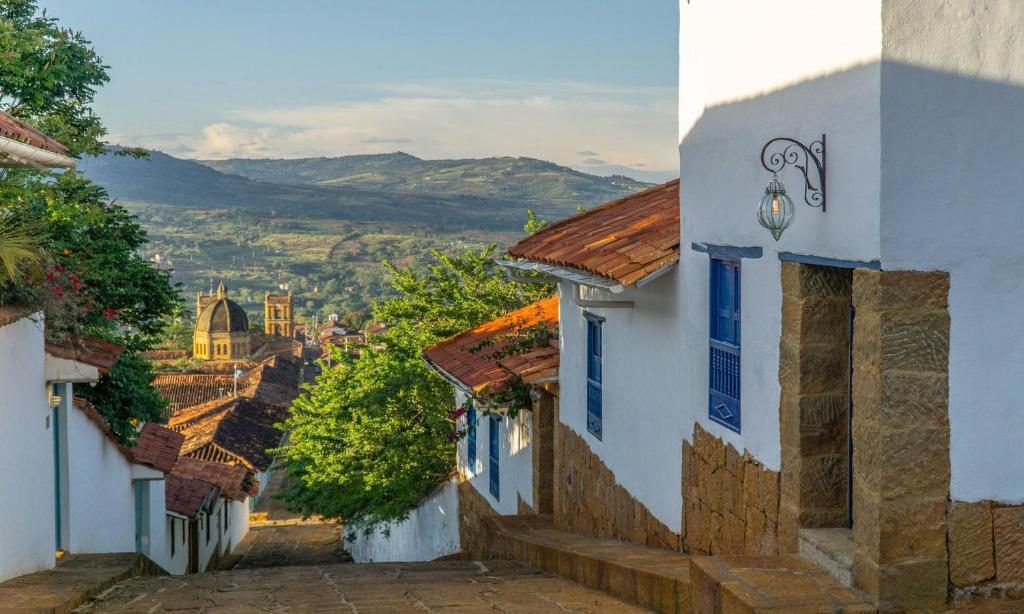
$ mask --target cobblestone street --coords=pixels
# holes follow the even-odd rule
[[[518,563],[509,561],[361,565],[351,564],[237,570],[180,577],[140,578],[117,585],[92,604],[77,611],[91,614],[160,612],[238,614],[253,612],[325,613],[344,612],[364,614],[418,612],[617,612],[640,612],[644,610],[560,578],[536,572]]]

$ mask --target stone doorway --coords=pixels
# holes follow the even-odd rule
[[[851,352],[853,285],[853,269],[788,262],[782,262],[783,307],[780,358],[782,460],[780,522],[787,522],[796,530],[810,528],[849,528],[851,513]],[[795,534],[787,545],[791,551],[796,550]]]
[[[949,352],[948,273],[937,272],[855,270],[793,262],[782,263],[783,298],[780,355],[782,469],[780,495],[780,548],[795,553],[803,535],[825,535],[835,544],[837,530],[844,534],[843,573],[854,586],[867,592],[884,609],[917,611],[944,606],[947,594],[946,508],[949,490],[948,360]],[[852,530],[846,529],[852,504]]]

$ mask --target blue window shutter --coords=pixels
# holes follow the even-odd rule
[[[709,412],[710,419],[737,432],[741,431],[740,406],[740,358],[741,336],[740,300],[741,282],[739,262],[713,258],[711,262],[710,301]]]
[[[587,430],[598,439],[602,439],[603,432],[602,403],[603,339],[603,322],[595,318],[587,318]]]
[[[500,417],[491,414],[489,422],[489,487],[491,495],[497,500],[500,500],[499,450],[499,445]]]
[[[476,473],[477,448],[476,417],[476,411],[474,407],[470,407],[467,412],[467,464],[471,475]]]

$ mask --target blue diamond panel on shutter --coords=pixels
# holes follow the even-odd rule
[[[740,432],[740,266],[738,262],[716,259],[711,259],[709,383],[709,419],[735,431]]]
[[[497,500],[500,500],[499,450],[499,443],[500,419],[496,416],[491,415],[489,422],[489,487],[491,495]]]

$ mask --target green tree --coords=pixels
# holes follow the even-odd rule
[[[129,442],[135,434],[134,421],[156,419],[167,406],[152,387],[152,373],[137,353],[151,346],[180,301],[169,272],[157,269],[137,253],[146,242],[146,234],[127,210],[109,201],[105,191],[74,171],[57,174],[31,169],[10,169],[0,172],[0,213],[37,232],[32,241],[43,252],[41,265],[29,268],[30,275],[6,283],[0,291],[4,299],[40,302],[46,311],[47,335],[54,340],[82,332],[122,343],[127,347],[119,365],[107,373],[95,388],[84,390],[123,441]],[[97,88],[108,82],[108,68],[83,34],[61,26],[56,19],[39,10],[36,0],[0,0],[0,109],[34,125],[69,147],[71,156],[98,155],[104,151],[105,128],[91,108]],[[136,149],[120,149],[118,154],[141,155]]]
[[[492,259],[493,246],[478,252],[468,251],[454,258],[435,251],[426,271],[388,266],[396,296],[374,305],[373,318],[389,323],[390,329],[373,340],[387,348],[379,351],[369,348],[356,358],[335,350],[331,368],[325,368],[313,387],[295,401],[286,428],[290,431],[289,444],[280,451],[283,464],[293,479],[284,497],[299,512],[344,520],[349,525],[368,529],[379,523],[404,518],[410,509],[450,474],[454,467],[453,417],[454,395],[451,386],[424,365],[420,356],[425,348],[447,337],[551,294],[551,286],[511,283]]]

